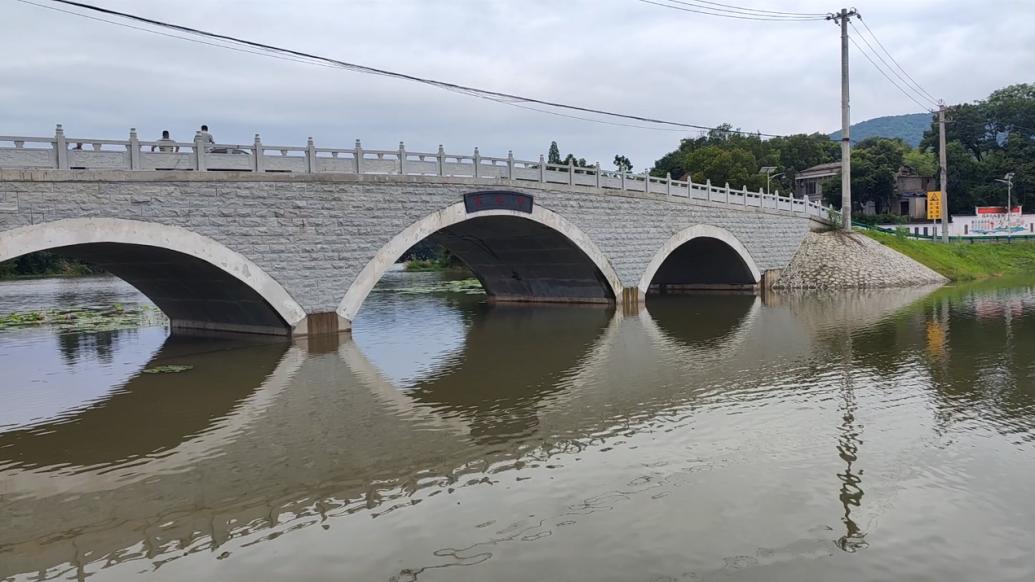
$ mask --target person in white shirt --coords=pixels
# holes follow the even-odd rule
[[[162,130],[162,137],[156,141],[157,145],[151,145],[151,152],[157,151],[165,153],[179,152],[179,146],[176,145],[175,141],[171,139],[170,134],[168,130]]]
[[[202,142],[208,144],[206,147],[206,151],[211,151],[212,147],[215,143],[213,136],[209,133],[209,129],[207,125],[203,124],[200,129],[199,133],[202,139]]]

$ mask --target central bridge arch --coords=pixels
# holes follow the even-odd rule
[[[337,314],[348,321],[354,320],[364,300],[384,273],[413,245],[426,239],[440,244],[462,260],[480,280],[491,300],[585,303],[613,303],[622,293],[621,281],[607,257],[585,233],[559,214],[537,205],[529,213],[497,209],[469,213],[461,201],[432,214],[412,224],[383,246],[356,277],[338,307]]]
[[[754,286],[761,280],[761,271],[743,243],[727,230],[709,224],[699,224],[683,229],[672,236],[656,253],[642,275],[638,287],[640,292],[645,295],[654,290],[668,286]]]

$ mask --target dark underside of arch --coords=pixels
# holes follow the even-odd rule
[[[461,259],[477,276],[491,299],[497,301],[585,302],[613,302],[615,297],[606,279],[590,258],[564,235],[548,227],[528,219],[508,216],[490,216],[474,218],[445,228],[431,235],[427,240],[440,245]]]
[[[651,283],[648,293],[658,293],[675,292],[683,290],[732,289],[753,289],[756,283],[748,266],[736,251],[726,243],[718,239],[705,237],[690,240],[674,250],[660,266]]]
[[[118,243],[93,243],[48,249],[52,252],[67,256],[98,267],[124,280],[149,298],[170,320],[173,331],[193,329],[286,335],[290,333],[290,328],[269,303],[245,283],[212,264],[189,255],[153,246]]]

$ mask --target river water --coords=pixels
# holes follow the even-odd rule
[[[389,273],[363,306],[351,339],[286,342],[253,338],[170,338],[162,323],[126,330],[60,332],[46,325],[0,331],[0,579],[187,580],[532,580],[697,581],[1034,580],[1035,569],[1035,286],[1008,285],[793,296],[705,295],[652,299],[637,314],[597,307],[492,305],[433,274]],[[112,278],[0,283],[0,313],[54,307],[147,303],[135,290]],[[164,364],[194,366],[176,374],[142,373]]]

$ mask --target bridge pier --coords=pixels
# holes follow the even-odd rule
[[[315,313],[309,314],[292,329],[291,334],[294,338],[304,336],[311,337],[332,335],[351,331],[351,321],[342,317],[337,312],[326,312],[322,313]]]

